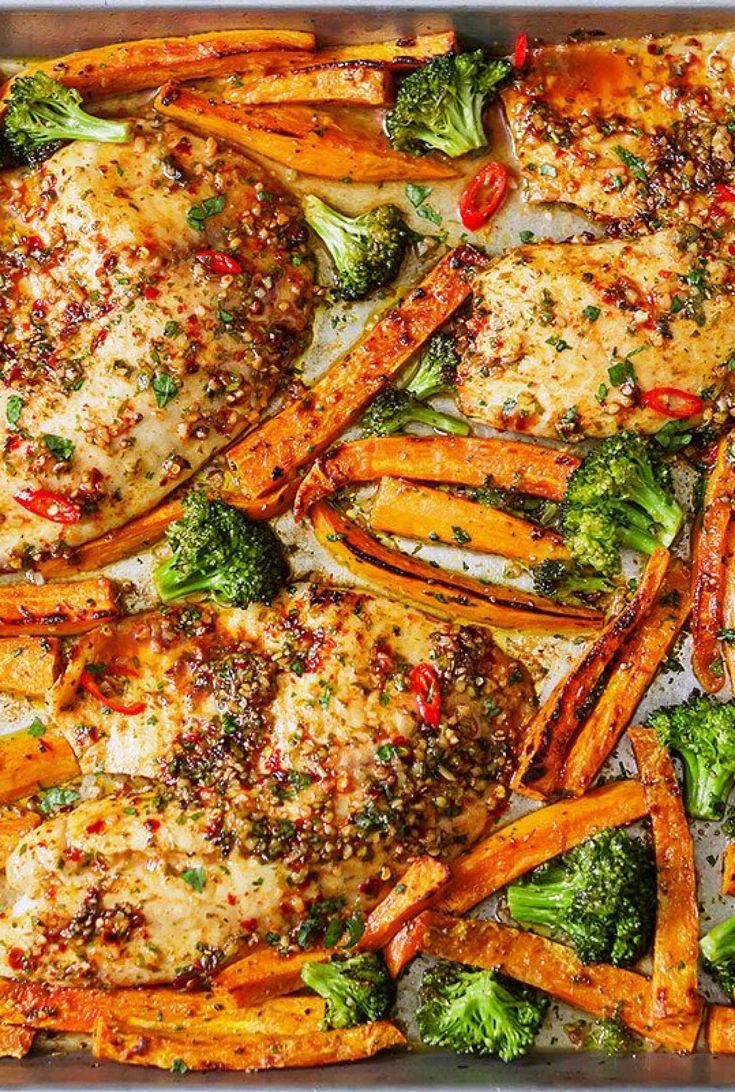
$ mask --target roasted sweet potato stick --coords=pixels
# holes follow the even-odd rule
[[[735,1007],[722,1005],[709,1005],[706,1028],[706,1045],[709,1052],[713,1054],[735,1054]]]
[[[689,1052],[693,1050],[701,1020],[701,1013],[678,1022],[649,1019],[650,983],[645,977],[634,972],[602,964],[584,965],[568,947],[536,934],[521,931],[489,921],[456,918],[428,910],[422,917],[427,926],[421,950],[432,955],[488,969],[497,969],[515,979],[549,993],[561,1000],[598,1018],[617,1017],[635,1032],[671,1050]]]
[[[233,447],[228,454],[229,463],[245,499],[260,499],[268,495],[286,479],[291,478],[336,439],[386,383],[471,293],[473,269],[485,259],[471,247],[459,247],[443,258],[401,302],[386,313],[300,398],[292,402]]]
[[[426,541],[438,541],[454,545],[466,545],[468,549],[536,563],[548,558],[565,559],[570,557],[559,533],[498,509],[430,487],[394,478],[384,478],[381,482],[370,509],[370,523],[374,530]]]
[[[239,84],[227,89],[224,98],[229,102],[249,104],[272,103],[334,103],[376,106],[384,105],[391,101],[392,83],[389,70],[383,65],[368,62],[352,61],[348,62],[328,62],[311,65],[307,67],[263,74],[258,77],[244,79]]]
[[[721,893],[726,896],[730,896],[735,894],[735,843],[728,843],[725,847],[723,855],[723,867],[721,889]]]
[[[409,921],[434,902],[446,887],[450,879],[450,870],[447,865],[429,856],[424,856],[413,862],[402,876],[399,882],[368,916],[364,933],[357,947],[364,949],[382,948]]]
[[[35,1034],[32,1030],[17,1026],[0,1025],[0,1057],[6,1057],[18,1059],[23,1058],[30,1050],[33,1044]]]
[[[727,533],[725,548],[725,571],[721,634],[725,634],[722,640],[723,657],[731,687],[735,687],[735,521],[731,521]]]
[[[333,949],[319,949],[282,955],[270,948],[260,948],[225,968],[217,977],[217,987],[236,992],[239,1002],[247,1004],[258,1004],[267,999],[294,992],[302,987],[301,971],[308,962],[322,962],[330,958]]]
[[[40,721],[35,721],[30,729],[0,737],[0,803],[7,803],[30,794],[39,788],[57,785],[80,775],[75,756],[64,737],[45,729]]]
[[[528,726],[513,782],[515,790],[536,798],[546,798],[558,790],[565,760],[579,727],[582,713],[601,678],[628,636],[633,633],[650,609],[659,591],[670,561],[670,553],[664,548],[658,548],[650,558],[634,596],[587,647],[572,670],[562,678]]]
[[[576,457],[549,447],[506,439],[471,437],[422,437],[396,436],[383,438],[370,438],[343,444],[318,460],[305,477],[299,488],[294,505],[296,519],[302,519],[313,504],[348,485],[388,478],[479,487],[489,483],[501,489],[514,490],[556,501],[562,500],[571,474],[580,464]]]
[[[173,84],[165,84],[154,102],[155,110],[201,134],[223,140],[237,147],[279,162],[304,174],[336,180],[375,182],[394,180],[431,180],[454,177],[456,173],[453,167],[433,157],[415,158],[393,150],[385,137],[371,134],[325,113],[318,113],[308,106],[251,106],[216,100]]]
[[[633,716],[637,707],[687,619],[691,606],[690,580],[687,568],[680,560],[674,558],[663,581],[656,602],[621,650],[602,694],[578,734],[566,759],[559,787],[561,791],[576,795],[583,794],[594,780]]]
[[[32,699],[45,699],[61,670],[60,646],[58,639],[53,637],[9,637],[0,639],[0,692],[20,695]]]
[[[636,781],[622,781],[604,786],[576,800],[564,800],[529,813],[492,833],[452,865],[452,881],[437,904],[439,909],[458,914],[466,912],[487,897],[532,869],[563,853],[603,829],[626,825],[643,817],[647,811],[647,804],[641,784]]]
[[[421,951],[421,945],[426,927],[423,917],[419,916],[410,920],[391,940],[383,950],[383,956],[387,967],[392,977],[397,978],[403,970]]]
[[[397,69],[416,67],[436,57],[458,51],[458,43],[455,31],[444,31],[434,34],[420,35],[416,37],[404,37],[393,40],[370,43],[357,43],[319,51],[315,56],[320,61],[350,61],[359,60],[383,63]]]
[[[33,812],[27,812],[23,814],[0,817],[0,868],[5,868],[6,862],[9,855],[18,844],[24,835],[40,824],[40,816]]]
[[[670,755],[659,743],[653,729],[635,728],[629,731],[651,818],[657,869],[658,899],[652,975],[651,1017],[656,1022],[666,1022],[702,1012],[702,1003],[697,990],[699,923],[696,875],[691,834],[681,799],[681,792]]]
[[[725,566],[729,563],[727,557],[728,533],[732,520],[732,505],[735,498],[735,466],[734,433],[729,433],[720,440],[715,464],[706,484],[701,526],[695,538],[693,562],[693,596],[691,625],[693,641],[692,663],[696,676],[705,690],[715,694],[722,688],[724,681],[724,668],[719,636],[723,625],[723,607],[725,595]]]
[[[487,583],[455,572],[434,567],[427,562],[387,547],[325,502],[320,502],[311,508],[312,525],[317,538],[339,563],[367,582],[384,590],[397,599],[415,602],[431,613],[465,619],[482,625],[521,629],[530,632],[553,633],[589,631],[600,624],[602,618],[597,612],[581,607],[568,607],[515,588]]]
[[[104,577],[70,582],[39,585],[28,583],[6,584],[0,590],[0,637],[15,635],[64,635],[81,633],[117,616],[118,612],[113,584]]]

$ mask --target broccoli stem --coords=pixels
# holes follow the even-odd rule
[[[681,761],[684,773],[684,790],[686,810],[693,818],[716,819],[722,816],[728,799],[735,783],[735,770],[718,767],[708,768],[694,751],[677,748],[677,753]]]
[[[87,140],[108,143],[127,143],[130,138],[130,127],[128,123],[93,116],[78,106],[37,101],[32,104],[32,116],[35,121],[43,124],[43,141],[70,140]]]
[[[355,228],[355,220],[341,214],[316,196],[310,194],[305,197],[303,203],[308,225],[317,233],[329,250],[335,257],[343,255],[345,247],[345,236],[360,234]]]
[[[169,602],[186,596],[203,592],[211,592],[213,585],[213,578],[211,574],[204,573],[193,576],[184,576],[176,566],[176,558],[172,557],[157,568],[155,576],[156,589],[162,601]]]
[[[649,520],[661,527],[666,534],[659,536],[660,542],[667,546],[671,544],[679,530],[682,522],[682,514],[681,509],[677,502],[662,489],[653,479],[649,481],[641,478],[630,499],[641,508],[647,515]]]
[[[620,532],[620,545],[625,548],[649,555],[653,553],[655,549],[662,545],[660,540],[648,532],[638,527],[621,527]]]
[[[515,884],[510,886],[507,891],[508,907],[513,918],[524,924],[532,924],[553,927],[559,927],[559,913],[568,909],[572,892],[568,882],[560,882]]]
[[[416,404],[411,411],[411,420],[420,422],[429,426],[440,432],[461,436],[466,436],[470,434],[470,427],[465,421],[422,404]]]
[[[700,950],[705,960],[710,964],[717,965],[735,958],[735,915],[720,923],[700,940]]]

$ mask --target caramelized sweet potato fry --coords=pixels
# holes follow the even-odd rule
[[[531,812],[495,831],[475,846],[469,853],[452,863],[452,881],[437,904],[439,909],[456,914],[464,913],[492,894],[532,869],[561,854],[605,828],[623,826],[641,818],[647,813],[647,804],[641,784],[636,781],[620,781],[602,787],[576,800],[564,800]]]
[[[735,688],[735,621],[735,521],[731,521],[727,533],[725,548],[725,566],[724,589],[722,613],[722,632],[728,639],[722,639],[722,646],[727,673],[731,686]]]
[[[426,541],[438,541],[452,545],[467,545],[468,549],[536,563],[548,558],[565,559],[570,557],[559,533],[516,516],[469,499],[426,486],[395,478],[383,478],[370,508],[370,523],[374,530]]]
[[[721,893],[726,896],[735,894],[735,843],[728,843],[725,848],[723,855],[723,868],[721,888]]]
[[[16,635],[64,635],[81,633],[117,616],[118,612],[113,583],[104,577],[63,583],[42,584],[20,583],[2,585],[0,597],[0,637]]]
[[[570,475],[579,465],[579,458],[552,448],[508,439],[469,437],[427,437],[395,436],[383,438],[368,438],[339,445],[335,450],[317,460],[300,485],[294,505],[295,518],[303,519],[312,505],[347,485],[389,478],[480,487],[490,483],[501,489],[514,490],[556,501],[562,501]]]
[[[41,728],[42,734],[32,734],[28,729],[0,737],[0,803],[7,803],[30,794],[39,788],[57,785],[79,776],[79,768],[75,757],[64,737]]]
[[[670,553],[663,547],[656,550],[649,560],[634,596],[589,645],[571,671],[562,678],[528,726],[512,785],[518,791],[535,798],[545,798],[558,791],[566,757],[579,727],[580,714],[606,670],[627,638],[632,634],[650,609],[659,591],[670,561]]]
[[[0,639],[0,692],[20,695],[33,699],[43,699],[48,695],[61,670],[60,644],[56,637],[8,637]]]
[[[389,942],[383,951],[384,960],[392,977],[397,978],[403,970],[420,952],[426,925],[422,915],[410,920]]]
[[[447,865],[428,855],[417,859],[412,863],[395,886],[368,916],[364,933],[357,946],[362,949],[376,949],[384,947],[403,926],[434,902],[441,894],[449,882],[451,873]]]
[[[406,362],[471,293],[473,271],[486,261],[474,248],[463,246],[447,254],[400,303],[388,311],[301,397],[295,400],[252,432],[229,451],[228,459],[244,499],[254,500],[264,498],[316,458],[354,420],[364,407],[403,366]]]
[[[41,821],[39,815],[30,811],[23,814],[0,817],[0,869],[5,867],[8,857],[24,835],[34,829]]]
[[[376,182],[394,180],[431,180],[454,177],[457,171],[448,164],[433,157],[417,158],[392,150],[386,138],[368,133],[328,114],[316,113],[311,107],[294,105],[251,106],[216,100],[173,84],[165,84],[154,103],[158,112],[206,136],[212,136],[245,150],[279,162],[304,174],[336,180],[348,179],[355,182]]]
[[[333,949],[318,949],[281,955],[271,948],[260,948],[225,968],[217,977],[217,987],[235,992],[240,1003],[256,1005],[267,999],[291,993],[302,988],[301,971],[308,962],[324,962],[330,958]]]
[[[35,1035],[34,1031],[19,1026],[5,1025],[0,1025],[0,1057],[7,1057],[17,1059],[23,1058],[31,1049]]]
[[[278,103],[333,103],[375,106],[385,105],[392,100],[392,83],[390,71],[381,64],[359,61],[314,63],[302,68],[293,68],[261,75],[252,79],[246,79],[226,91],[225,101],[245,104]]]
[[[396,69],[413,68],[437,57],[455,52],[459,49],[456,33],[450,30],[432,34],[420,35],[415,37],[402,37],[394,40],[369,43],[357,43],[319,51],[315,56],[321,61],[351,61],[356,60],[382,63]]]
[[[657,1023],[666,1023],[702,1013],[702,1002],[697,989],[699,922],[696,874],[692,840],[688,821],[682,804],[680,788],[670,755],[659,743],[653,729],[633,728],[629,732],[651,816],[657,871],[658,899],[652,975],[651,1018]]]
[[[656,602],[621,650],[602,694],[578,734],[566,759],[559,787],[561,791],[576,795],[583,794],[594,780],[634,715],[635,711],[686,621],[691,608],[690,582],[687,568],[679,559],[674,559],[663,581]]]
[[[735,1054],[735,1007],[722,1005],[709,1005],[706,1028],[706,1042],[707,1050],[713,1054]]]

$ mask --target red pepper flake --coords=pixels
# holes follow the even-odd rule
[[[527,62],[528,56],[528,34],[524,32],[517,35],[514,46],[513,63],[515,68],[520,70],[524,68]]]
[[[658,387],[650,390],[642,395],[641,403],[644,407],[664,416],[676,419],[684,419],[701,413],[704,408],[704,400],[695,394],[675,387]]]
[[[459,210],[463,225],[470,231],[476,231],[489,221],[501,205],[507,189],[508,173],[504,165],[492,161],[483,167],[470,182],[460,197]]]
[[[99,819],[87,825],[85,829],[87,834],[100,834],[105,828],[105,823],[104,819]]]
[[[80,685],[91,695],[111,710],[126,715],[136,715],[143,712],[146,707],[144,702],[136,702],[130,705],[126,705],[105,693],[94,675],[86,668],[82,673],[80,679]],[[103,671],[98,674],[102,677],[107,676],[137,678],[139,673],[132,668],[122,664],[111,664],[105,666]]]
[[[424,722],[434,727],[439,725],[441,718],[441,693],[438,675],[434,666],[426,662],[422,662],[415,666],[409,674],[409,685],[416,698],[416,706],[418,714]]]
[[[218,250],[200,250],[195,253],[195,257],[208,271],[224,275],[234,275],[238,274],[242,271],[240,263],[230,255]]]
[[[151,285],[147,285],[143,290],[144,297],[148,300],[153,300],[157,299],[160,294],[159,289]]]
[[[735,203],[735,186],[722,183],[718,183],[715,188],[720,200],[731,203]]]
[[[74,524],[80,521],[82,513],[79,507],[72,501],[63,495],[43,489],[33,489],[27,488],[22,490],[14,496],[15,501],[25,509],[36,515],[53,522],[64,524]]]

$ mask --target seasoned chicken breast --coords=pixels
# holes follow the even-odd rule
[[[680,220],[686,217],[719,182],[735,183],[735,146],[731,123],[735,91],[735,32],[711,32],[695,35],[652,36],[626,40],[593,39],[533,49],[527,69],[502,95],[527,197],[531,201],[565,201],[601,218],[627,218],[639,213],[649,220],[674,215]]]
[[[459,401],[463,412],[499,429],[567,439],[604,436],[626,427],[646,432],[660,428],[667,420],[641,403],[642,393],[665,386],[705,397],[709,407],[728,386],[735,343],[735,320],[731,304],[735,275],[731,263],[732,231],[708,232],[686,226],[639,239],[521,246],[505,254],[477,278],[459,380]]]
[[[0,275],[4,284],[0,309],[0,441],[0,568],[26,566],[39,552],[87,541],[147,509],[259,418],[296,353],[303,347],[310,323],[312,277],[306,251],[307,234],[296,202],[263,170],[233,150],[161,122],[139,122],[129,145],[72,142],[37,169],[0,174]]]
[[[283,594],[271,607],[253,606],[245,611],[183,606],[129,619],[101,639],[85,639],[76,663],[136,665],[118,701],[146,705],[138,715],[110,712],[83,691],[56,722],[72,744],[84,771],[128,775],[120,792],[61,813],[24,838],[8,862],[9,901],[0,916],[0,972],[57,980],[140,983],[203,975],[245,940],[292,933],[317,941],[323,919],[368,908],[415,854],[428,851],[450,859],[479,836],[503,794],[519,730],[534,708],[534,691],[527,671],[496,648],[488,631],[433,620],[416,611],[368,594],[301,584]],[[418,663],[439,688],[442,715],[437,726],[418,701],[411,673]]]

